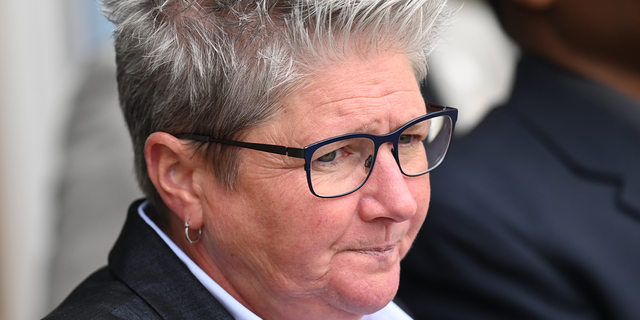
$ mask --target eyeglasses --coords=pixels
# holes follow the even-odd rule
[[[331,198],[343,196],[354,192],[364,185],[373,169],[379,147],[388,142],[393,144],[391,151],[402,173],[409,177],[419,176],[428,173],[439,165],[445,157],[454,129],[457,118],[457,109],[427,103],[427,114],[410,121],[391,133],[380,135],[361,133],[348,134],[326,139],[301,148],[293,148],[284,146],[217,139],[210,136],[186,133],[175,134],[175,138],[207,142],[212,142],[304,159],[308,185],[313,195],[323,198]]]

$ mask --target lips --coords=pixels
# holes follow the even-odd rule
[[[365,254],[378,256],[383,255],[391,254],[396,247],[395,243],[391,245],[379,246],[374,246],[356,249],[350,249],[346,251],[348,251]]]

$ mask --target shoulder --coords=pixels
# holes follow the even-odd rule
[[[461,233],[465,230],[464,238],[471,238],[484,230],[487,237],[495,238],[509,230],[518,230],[520,236],[528,235],[545,243],[549,238],[535,232],[534,225],[544,228],[555,225],[577,212],[584,212],[577,209],[605,201],[602,196],[594,195],[586,202],[583,194],[591,194],[609,186],[597,185],[585,185],[583,180],[575,171],[556,151],[539,131],[529,125],[526,120],[512,104],[496,109],[473,131],[466,136],[452,143],[450,152],[442,165],[431,173],[432,196],[427,222],[439,232]]]
[[[61,304],[44,319],[50,320],[57,319],[161,319],[153,308],[125,284],[119,280],[106,267],[97,271],[80,284]]]
[[[210,293],[152,228],[146,224],[137,212],[141,202],[138,201],[131,205],[124,227],[109,256],[109,266],[97,271],[84,281],[68,296],[66,300],[45,319],[234,319],[214,296]]]
[[[491,194],[500,191],[509,192],[518,191],[512,187],[520,180],[529,179],[529,174],[537,171],[534,167],[549,161],[555,161],[549,150],[540,140],[536,133],[523,125],[520,115],[510,106],[496,108],[482,121],[478,127],[464,137],[454,140],[443,164],[431,173],[434,196],[432,200],[445,199],[468,192],[480,192],[482,197],[486,196],[485,191],[505,188],[505,190],[492,190]]]

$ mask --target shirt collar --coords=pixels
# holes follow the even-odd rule
[[[163,240],[176,255],[188,268],[191,272],[202,284],[229,312],[236,320],[262,320],[256,315],[240,303],[228,293],[210,277],[198,266],[150,219],[149,219],[144,211],[149,201],[144,201],[138,208],[138,212],[140,216]],[[408,315],[392,301],[387,306],[373,314],[364,316],[361,320],[411,320],[412,318]]]

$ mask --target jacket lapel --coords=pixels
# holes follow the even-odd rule
[[[160,316],[165,319],[233,319],[226,309],[214,298],[164,242],[140,217],[136,211],[143,200],[139,200],[131,205],[123,230],[109,256],[109,267],[115,275],[155,309]]]

